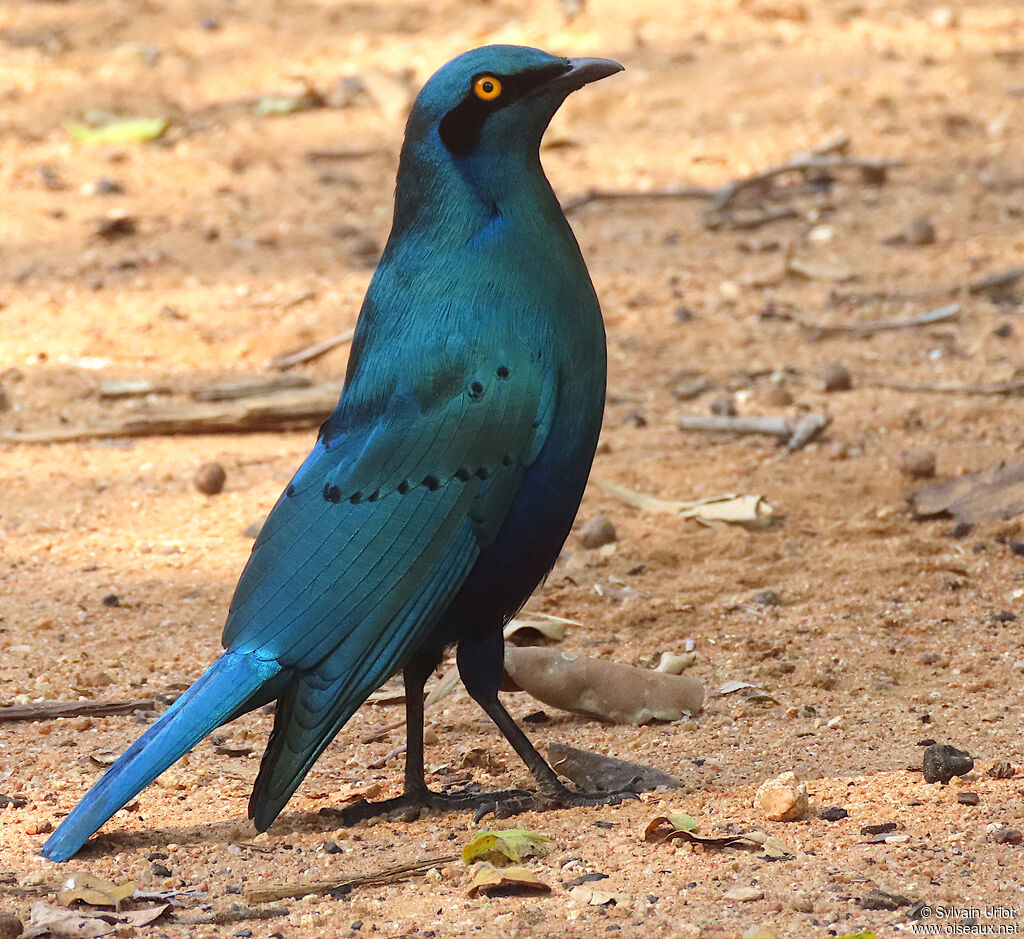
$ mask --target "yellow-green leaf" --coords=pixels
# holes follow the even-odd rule
[[[70,121],[64,121],[64,127],[77,141],[87,144],[111,144],[152,141],[162,136],[169,125],[168,118],[128,118],[116,120],[94,127]]]
[[[698,826],[694,819],[689,815],[685,813],[669,813],[666,817],[676,830],[681,831],[698,831]]]
[[[487,862],[480,862],[475,867],[475,873],[468,892],[470,896],[477,896],[481,894],[533,892],[550,893],[552,889],[524,866],[513,866],[498,868]]]
[[[850,934],[836,938],[838,939],[875,939],[875,933],[872,931],[862,931],[855,934]]]
[[[94,906],[106,906],[119,907],[120,903],[132,896],[136,890],[134,882],[118,884],[81,871],[73,875],[65,881],[64,888],[58,896],[58,901],[67,907],[78,901]]]
[[[508,829],[497,831],[480,831],[462,849],[462,860],[468,864],[481,859],[505,866],[510,862],[517,862],[529,857],[543,857],[549,852],[548,844],[552,843],[552,839],[544,835],[525,829]]]

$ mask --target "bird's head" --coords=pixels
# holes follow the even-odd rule
[[[433,175],[425,172],[427,166],[443,172],[448,166],[490,188],[507,172],[524,163],[536,163],[540,140],[550,120],[568,95],[582,86],[623,70],[619,63],[607,59],[558,57],[534,48],[508,45],[490,45],[471,50],[448,62],[430,78],[417,97],[407,125],[402,163],[417,164],[416,176]]]

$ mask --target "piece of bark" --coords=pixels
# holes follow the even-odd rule
[[[423,859],[370,874],[332,880],[255,886],[245,891],[244,898],[247,903],[264,903],[289,898],[303,897],[312,894],[323,894],[338,890],[349,889],[361,886],[376,886],[395,882],[423,873],[432,868],[460,860],[461,854],[455,854]]]
[[[550,743],[547,748],[548,760],[552,768],[582,789],[588,791],[619,791],[630,788],[637,792],[655,789],[659,787],[684,788],[686,784],[674,776],[650,767],[575,748],[561,743]]]
[[[141,699],[132,701],[112,702],[87,702],[43,701],[25,705],[14,705],[0,708],[0,722],[46,720],[69,717],[90,716],[96,717],[129,714],[137,710],[154,710],[157,706],[155,699]]]
[[[701,682],[688,677],[663,673],[547,648],[510,646],[505,649],[505,674],[516,687],[550,706],[616,723],[640,725],[655,720],[673,721],[699,712],[703,703],[704,689]]]
[[[300,375],[285,375],[270,379],[254,378],[220,381],[195,388],[190,392],[192,398],[199,401],[228,401],[273,394],[309,387],[313,384],[309,377]]]
[[[909,494],[908,499],[915,518],[922,518],[949,513],[961,523],[971,524],[1006,519],[1024,512],[1024,460],[1008,464],[1000,461],[984,469],[943,483],[926,486]]]
[[[105,418],[89,424],[28,431],[11,431],[0,435],[0,441],[15,443],[46,443],[93,439],[194,434],[262,432],[317,426],[331,413],[337,404],[341,389],[339,385],[330,384],[229,402],[207,402],[154,408],[119,417]]]

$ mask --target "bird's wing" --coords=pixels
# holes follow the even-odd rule
[[[467,374],[463,380],[434,379],[430,387],[396,390],[376,421],[356,428],[332,421],[265,523],[236,591],[223,638],[227,649],[278,662],[295,676],[279,703],[275,727],[250,804],[250,813],[260,827],[268,826],[327,744],[367,696],[398,668],[443,612],[467,576],[482,547],[495,537],[519,486],[524,469],[536,458],[549,429],[555,392],[554,375],[528,356],[510,364],[505,356]]]

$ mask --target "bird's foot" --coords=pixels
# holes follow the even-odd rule
[[[617,805],[628,799],[638,800],[639,796],[633,788],[616,791],[597,791],[593,792],[573,790],[558,783],[557,788],[550,786],[545,786],[545,792],[537,794],[538,808],[546,809],[584,807],[611,805]]]
[[[493,813],[498,819],[508,817],[540,807],[538,794],[527,790],[515,789],[496,792],[482,792],[471,790],[462,790],[451,792],[441,792],[426,789],[417,791],[408,791],[401,796],[377,802],[360,800],[342,809],[325,808],[319,813],[323,816],[339,820],[342,825],[348,826],[370,818],[388,817],[398,820],[411,821],[416,819],[424,809],[440,812],[474,812],[475,821]]]
[[[437,792],[428,789],[409,791],[398,797],[377,802],[360,800],[342,809],[326,808],[320,811],[321,816],[337,820],[345,827],[368,819],[386,817],[396,820],[415,821],[424,809],[440,812],[474,812],[474,822],[492,814],[497,818],[507,818],[530,810],[616,805],[628,799],[639,799],[634,790],[587,792],[571,790],[559,784],[546,787],[544,792],[513,789],[495,792],[482,792],[474,790],[460,790],[452,792]]]

